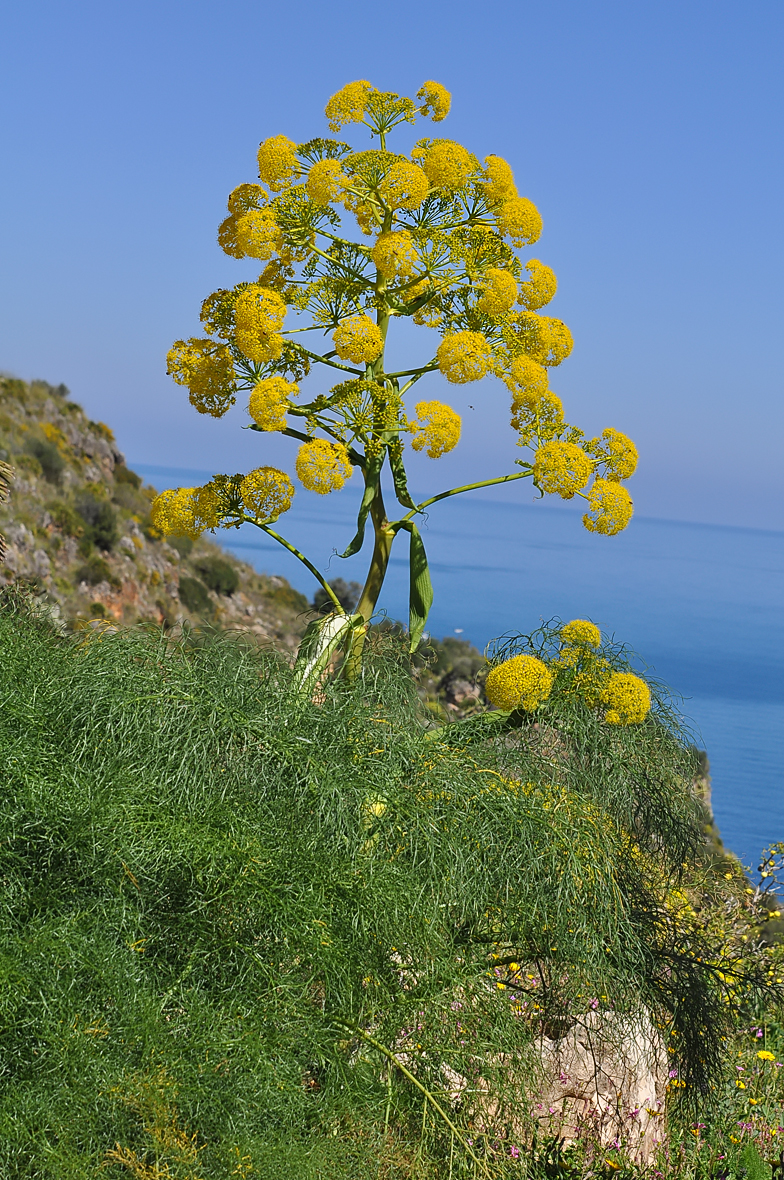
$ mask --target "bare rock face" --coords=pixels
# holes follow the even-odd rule
[[[664,1137],[664,1107],[668,1073],[668,1062],[664,1041],[646,1013],[630,1021],[610,1012],[595,1011],[587,1014],[558,1042],[542,1038],[541,1051],[544,1079],[539,1096],[531,1112],[545,1134],[559,1134],[567,1143],[585,1137],[604,1147],[622,1146],[631,1157],[643,1164],[651,1163],[657,1145]]]

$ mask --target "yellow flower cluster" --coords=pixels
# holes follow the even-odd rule
[[[542,219],[535,205],[528,198],[514,197],[503,202],[495,214],[499,233],[503,236],[508,236],[515,247],[519,248],[526,244],[534,244],[540,237],[542,230]]]
[[[295,491],[293,484],[288,475],[275,467],[264,466],[250,472],[241,482],[239,491],[242,502],[248,514],[256,520],[268,520],[276,518],[290,508]]]
[[[165,490],[153,501],[150,512],[151,525],[164,535],[186,536],[196,540],[205,529],[217,527],[220,522],[219,507],[217,499],[209,484],[204,487],[192,487]]]
[[[537,363],[549,367],[555,367],[570,355],[573,345],[573,339],[567,326],[559,319],[539,315],[530,311],[511,313],[506,331],[510,340],[515,348],[520,348]]]
[[[452,450],[458,443],[461,431],[461,417],[447,405],[437,401],[421,401],[415,407],[417,421],[411,425],[415,433],[412,448],[418,451],[426,448],[429,457],[435,459]]]
[[[526,391],[515,394],[512,404],[511,426],[521,434],[518,445],[529,446],[535,437],[541,442],[554,438],[562,431],[564,424],[563,408],[559,397],[549,390],[541,394]]]
[[[190,403],[200,412],[217,418],[223,416],[235,401],[234,362],[227,346],[207,339],[191,338],[186,341],[177,341],[167,354],[167,371],[177,384],[188,386]]]
[[[263,209],[252,209],[235,219],[235,234],[237,246],[243,255],[262,260],[268,260],[283,246],[283,234],[276,222],[273,210],[269,208]]]
[[[518,302],[530,310],[537,310],[550,302],[556,293],[557,287],[557,280],[553,271],[538,260],[532,259],[525,266],[530,276],[529,280],[521,284],[518,298]]]
[[[536,451],[533,468],[535,482],[542,491],[549,494],[557,494],[566,499],[570,499],[587,484],[592,472],[592,462],[582,449],[574,443],[552,440],[542,444]]]
[[[325,108],[325,113],[332,131],[338,133],[345,123],[362,122],[366,110],[368,97],[374,88],[368,80],[359,80],[348,84],[330,98]]]
[[[535,710],[550,694],[553,682],[553,674],[544,663],[535,657],[526,655],[517,655],[492,668],[486,679],[485,694],[492,705],[505,711],[510,711],[519,708],[529,711]]]
[[[306,183],[306,190],[311,200],[318,204],[326,205],[333,201],[338,200],[348,180],[339,160],[328,158],[314,163],[311,168]]]
[[[239,217],[253,209],[260,209],[266,206],[268,201],[267,193],[261,186],[256,184],[245,183],[236,187],[228,197],[228,210],[232,216]]]
[[[342,488],[346,480],[351,477],[353,470],[346,448],[341,444],[335,444],[322,439],[315,439],[302,445],[298,452],[295,464],[297,476],[306,489],[323,495]]]
[[[642,722],[650,710],[651,704],[650,690],[645,681],[631,673],[613,673],[602,696],[602,702],[609,706],[604,718],[609,724],[626,725]]]
[[[455,191],[464,189],[478,166],[477,162],[466,149],[454,141],[443,139],[433,140],[426,150],[416,148],[412,154],[415,158],[422,155],[422,168],[432,187]]]
[[[248,412],[258,426],[265,431],[283,431],[286,427],[286,415],[288,399],[299,394],[298,386],[294,383],[287,382],[284,377],[277,375],[259,381],[252,390],[249,401]]]
[[[267,184],[273,192],[279,192],[291,186],[301,170],[301,166],[296,156],[296,144],[283,134],[266,139],[258,148],[258,168],[260,179]]]
[[[486,338],[479,332],[467,331],[459,331],[445,335],[436,352],[439,370],[451,383],[461,384],[481,379],[489,371],[492,359],[491,347]]]
[[[397,277],[407,277],[412,274],[419,259],[419,255],[407,230],[381,233],[372,251],[372,256],[380,275],[387,280]]]
[[[561,629],[560,635],[563,643],[571,646],[578,647],[598,648],[601,644],[601,634],[599,628],[587,620],[575,619],[565,624]]]
[[[342,321],[335,330],[332,337],[337,355],[342,359],[358,363],[371,363],[382,353],[384,341],[380,328],[369,316],[361,314]]]
[[[606,535],[615,535],[627,526],[633,514],[633,503],[627,490],[618,483],[597,478],[588,493],[589,505],[589,512],[582,517],[583,525],[590,531]]]
[[[249,359],[257,363],[262,363],[277,358],[282,352],[283,342],[280,332],[286,312],[286,304],[278,292],[256,284],[251,284],[239,293],[235,302],[236,326],[235,340],[238,348]]]
[[[398,209],[415,210],[421,205],[428,193],[429,186],[427,177],[421,168],[405,159],[392,164],[378,190],[380,196],[390,209]]]
[[[481,282],[482,288],[482,294],[476,305],[477,310],[486,314],[492,318],[500,318],[508,313],[518,296],[517,282],[509,271],[491,267],[485,271]]]
[[[631,477],[636,469],[638,458],[638,452],[633,442],[624,434],[612,428],[608,428],[603,431],[600,439],[592,441],[592,453],[603,462],[605,469],[605,479],[612,482]]]
[[[424,115],[430,114],[433,122],[440,122],[449,114],[451,103],[451,95],[444,86],[434,81],[425,81],[416,96],[422,101],[420,112]]]
[[[488,201],[492,204],[497,204],[517,197],[518,193],[514,180],[513,172],[509,164],[502,158],[494,155],[485,156],[485,174],[487,185],[487,193]]]
[[[505,383],[515,398],[522,393],[540,395],[547,391],[548,381],[547,369],[523,353],[513,358],[507,372],[501,374]]]

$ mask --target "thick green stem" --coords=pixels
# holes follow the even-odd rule
[[[367,629],[375,609],[384,582],[393,543],[396,533],[389,527],[380,484],[376,490],[370,509],[370,514],[374,529],[374,547],[370,565],[360,599],[355,609],[364,621],[364,625],[353,632],[346,662],[345,672],[347,679],[354,680],[359,674]]]

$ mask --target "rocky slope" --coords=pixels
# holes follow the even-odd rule
[[[284,649],[294,650],[309,618],[309,602],[282,578],[260,575],[205,537],[194,544],[184,537],[167,544],[150,526],[149,507],[156,492],[127,467],[109,426],[90,421],[65,387],[0,377],[0,460],[14,468],[7,501],[0,505],[0,529],[6,540],[5,562],[0,568],[0,581],[25,580],[47,594],[69,626],[88,626],[102,620],[127,624],[145,620],[173,628],[185,622],[208,623],[245,630]]]

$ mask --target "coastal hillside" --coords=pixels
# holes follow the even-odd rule
[[[127,625],[146,620],[170,628],[186,622],[242,629],[288,650],[294,650],[307,622],[309,602],[283,578],[258,574],[205,536],[195,543],[186,538],[162,539],[151,526],[149,509],[156,492],[128,467],[109,426],[90,420],[65,387],[0,377],[0,460],[14,468],[7,501],[0,505],[0,529],[6,540],[5,562],[0,568],[7,582],[20,578],[46,594],[69,626],[88,626],[103,620]]]

